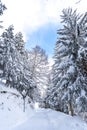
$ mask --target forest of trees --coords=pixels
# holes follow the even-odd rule
[[[81,112],[87,112],[87,47],[87,12],[82,15],[78,14],[76,10],[73,11],[71,8],[67,8],[69,9],[64,9],[61,16],[62,22],[61,21],[62,28],[57,31],[58,37],[56,44],[55,43],[54,55],[53,57],[54,63],[51,70],[50,71],[49,66],[48,57],[45,51],[40,46],[36,46],[30,50],[26,50],[25,48],[25,44],[26,44],[23,39],[23,36],[21,32],[14,34],[14,26],[10,25],[2,34],[0,38],[0,78],[5,78],[7,87],[12,87],[18,90],[23,97],[24,100],[27,97],[29,97],[30,102],[38,102],[40,105],[40,107],[50,108],[59,111],[72,115],[72,116],[77,113],[77,114]],[[3,15],[3,11],[6,9],[5,4],[4,6],[0,0],[0,15]],[[0,27],[2,27],[1,24]]]

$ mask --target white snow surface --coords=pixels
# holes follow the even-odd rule
[[[9,88],[8,88],[3,84],[5,83],[0,83],[0,91],[7,91],[7,93],[0,93],[0,130],[87,130],[87,125],[81,118],[76,116],[74,117],[72,117],[63,113],[54,111],[50,109],[41,109],[37,107],[36,108],[38,109],[32,109],[29,104],[24,113],[23,111],[23,101],[21,96],[16,90]],[[14,95],[16,94],[20,96],[18,96]]]

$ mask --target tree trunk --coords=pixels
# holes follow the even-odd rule
[[[23,112],[25,112],[25,98],[23,98]]]
[[[73,107],[71,102],[69,102],[68,105],[68,109],[69,115],[73,116],[74,114]]]

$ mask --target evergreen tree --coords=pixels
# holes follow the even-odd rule
[[[22,33],[20,32],[15,35],[15,40],[14,38],[15,42],[15,45],[18,51],[22,54],[24,51],[25,42],[24,42]]]
[[[5,5],[3,4],[2,4],[1,0],[0,1],[0,15],[3,15],[4,10],[6,10],[7,9]],[[4,27],[0,25],[0,28]],[[3,22],[1,21],[0,21],[1,24]]]
[[[6,10],[7,9],[5,5],[3,4],[2,4],[1,0],[0,1],[0,15],[2,15],[5,9]]]
[[[9,77],[8,74],[9,71],[10,73],[9,68],[11,71],[12,65],[12,61],[13,61],[12,57],[11,53],[12,54],[14,46],[13,41],[13,36],[14,38],[13,33],[13,26],[9,26],[8,29],[5,30],[5,32],[3,32],[2,36],[3,44],[4,48],[5,46],[5,51],[3,59],[4,64],[3,62],[4,65],[3,76]]]
[[[76,13],[76,10],[74,11],[73,12],[71,8],[67,9],[64,9],[63,11],[63,15],[61,16],[62,20],[62,23],[64,23],[63,28],[63,29],[58,30],[59,39],[58,40],[56,44],[55,49],[54,60],[55,62],[53,66],[53,76],[52,83],[53,81],[53,86],[51,90],[52,95],[50,97],[50,106],[57,110],[60,110],[70,114],[73,115],[74,113],[76,103],[76,99],[80,98],[81,96],[81,92],[84,90],[86,96],[87,92],[86,88],[87,84],[87,78],[86,74],[84,77],[84,74],[82,66],[82,61],[79,59],[85,58],[84,55],[85,46],[87,45],[86,36],[87,38],[87,16],[86,12],[84,16],[82,16]]]
[[[23,53],[20,53],[21,50],[19,51],[16,46],[13,30],[14,30],[13,26],[9,26],[2,35],[3,47],[4,45],[5,51],[4,55],[2,55],[3,65],[4,65],[3,68],[3,77],[7,78],[6,79],[6,82],[7,86],[13,87],[17,89],[21,94],[22,95],[23,95],[23,98],[24,100],[27,95],[28,96],[33,100],[34,90],[35,92],[36,85],[32,78],[29,65],[27,57],[27,51],[26,53],[25,49]],[[23,90],[24,91],[26,92],[26,96],[25,97],[23,94]],[[22,49],[24,49],[23,47]]]
[[[3,46],[3,42],[0,37],[0,75],[2,78],[4,64],[3,63],[3,59],[6,47],[5,49],[5,46]],[[0,1],[0,15],[3,15],[3,12],[6,8],[6,6],[2,4],[1,0]],[[0,28],[2,28],[2,26],[0,24]],[[2,21],[0,21],[0,23],[2,23]]]

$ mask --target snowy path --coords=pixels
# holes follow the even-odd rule
[[[39,110],[35,112],[34,113],[27,121],[18,126],[11,130],[87,130],[87,123],[86,125],[83,121],[78,118],[74,118],[59,112],[57,112],[47,109],[49,110],[47,110],[41,109],[43,110]]]
[[[49,116],[48,116],[46,111],[42,110],[34,112],[34,115],[33,115],[25,122],[21,125],[17,126],[17,128],[12,129],[15,130],[55,130],[55,129],[49,118]]]

